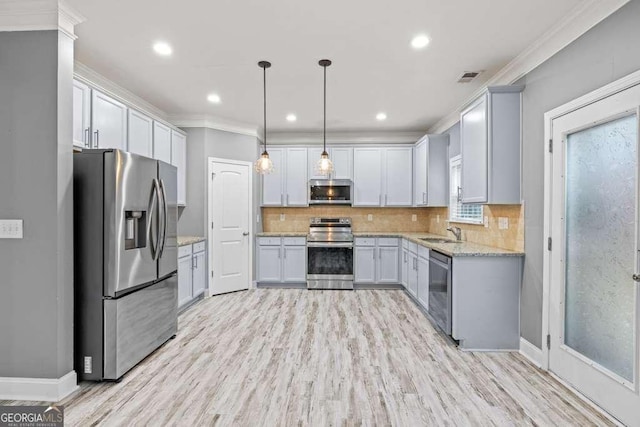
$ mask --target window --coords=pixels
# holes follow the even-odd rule
[[[477,224],[483,224],[483,206],[480,204],[463,204],[460,197],[461,181],[461,156],[456,156],[450,160],[450,190],[449,213],[449,220],[453,222],[459,222]]]

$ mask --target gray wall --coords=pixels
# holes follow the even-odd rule
[[[640,69],[640,0],[633,0],[563,50],[527,75],[517,83],[525,84],[523,112],[523,130],[524,134],[523,151],[523,195],[525,202],[525,266],[521,305],[521,336],[540,348],[542,344],[542,278],[545,235],[543,231],[544,195],[544,113]]]
[[[0,240],[0,357],[0,377],[59,378],[73,370],[73,285],[72,118],[73,41],[56,31],[35,31],[31,32],[0,32],[0,219],[24,219],[24,240]]]
[[[178,228],[179,235],[188,235],[205,236],[205,225],[207,214],[207,181],[208,158],[213,157],[234,160],[253,162],[257,159],[259,152],[257,138],[249,136],[222,131],[205,128],[185,128],[187,135],[187,205],[182,211],[179,219]],[[255,221],[256,216],[259,212],[259,188],[260,180],[257,175],[253,174],[253,181],[254,231],[260,227]]]

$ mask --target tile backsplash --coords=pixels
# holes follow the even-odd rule
[[[265,232],[308,232],[310,217],[351,217],[354,232],[427,232],[453,238],[452,234],[445,229],[449,226],[448,217],[448,208],[364,208],[333,206],[313,206],[315,207],[292,208],[270,207],[262,209],[263,228]],[[524,205],[485,205],[483,215],[487,217],[488,226],[462,223],[453,223],[463,230],[462,240],[510,250],[524,251]],[[498,218],[507,218],[509,228],[500,230]],[[414,214],[416,221],[411,220]]]

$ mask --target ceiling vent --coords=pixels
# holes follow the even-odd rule
[[[474,80],[477,76],[481,74],[481,70],[480,72],[464,72],[463,74],[458,81],[460,83],[468,83]]]

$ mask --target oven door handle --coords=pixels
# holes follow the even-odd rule
[[[353,243],[349,242],[338,242],[334,243],[316,242],[307,242],[307,247],[318,248],[353,248]]]

